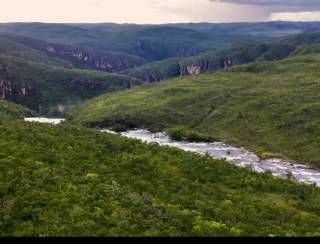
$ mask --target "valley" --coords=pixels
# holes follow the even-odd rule
[[[0,237],[88,237],[138,237],[297,236],[319,236],[320,164],[320,22],[297,22],[274,21],[247,23],[184,23],[153,25],[149,24],[81,23],[0,23]]]

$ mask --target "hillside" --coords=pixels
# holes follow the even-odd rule
[[[91,69],[109,72],[115,72],[139,66],[145,64],[147,61],[140,57],[124,53],[109,52],[97,50],[90,48],[76,47],[63,44],[58,44],[24,36],[7,33],[0,33],[0,38],[7,40],[6,46],[4,46],[3,50],[10,50],[14,48],[19,50],[20,52],[21,46],[17,47],[18,43],[24,46],[24,50],[29,46],[28,53],[23,53],[23,57],[32,61],[43,63],[48,63],[39,58],[35,59],[28,55],[30,53],[45,56],[48,60],[48,56],[54,60],[59,59],[60,63],[64,62],[64,66],[68,68]],[[11,56],[17,56],[16,54]],[[5,52],[6,55],[8,52]],[[52,62],[48,64],[52,64]]]
[[[148,64],[132,69],[122,71],[121,74],[129,75],[148,82],[154,82],[182,75],[194,75],[224,69],[231,66],[253,62],[258,60],[261,61],[272,61],[284,59],[290,55],[296,48],[294,45],[277,43],[266,43],[247,41],[241,41],[243,42],[238,42],[221,50],[206,52],[192,57],[180,59],[170,59]]]
[[[50,57],[44,53],[20,44],[12,41],[6,40],[1,38],[1,32],[0,34],[0,54],[3,54],[9,56],[25,59],[31,61],[50,65],[54,65],[62,67],[70,65],[65,61]]]
[[[263,157],[277,156],[296,160],[320,167],[319,157],[320,119],[320,106],[319,102],[320,86],[319,79],[320,73],[320,55],[311,55],[309,56],[299,56],[276,62],[258,62],[240,66],[235,66],[216,73],[196,76],[189,76],[144,86],[127,91],[111,94],[106,94],[82,104],[69,115],[69,120],[82,125],[107,127],[118,125],[129,128],[140,127],[145,127],[154,131],[165,130],[183,126],[186,130],[190,130],[206,134],[220,141],[224,141],[251,149]]]
[[[1,117],[0,124],[0,163],[0,203],[2,207],[0,213],[0,236],[48,237],[53,236],[76,236],[80,237],[95,236],[239,236],[318,236],[320,232],[319,224],[320,219],[319,212],[320,190],[316,187],[297,184],[288,180],[277,179],[270,174],[259,174],[244,168],[238,168],[224,161],[216,160],[175,149],[152,144],[148,145],[140,142],[75,126],[63,125],[54,126],[35,123],[28,123],[13,118]]]
[[[283,43],[295,45],[302,45],[319,44],[320,42],[320,32],[311,32],[309,33],[305,33],[293,35],[287,37],[282,40]]]
[[[292,56],[305,55],[312,54],[316,54],[320,53],[320,43],[318,44],[302,45],[298,47],[297,48],[291,55]]]
[[[174,58],[170,59],[166,59],[162,61],[158,61],[150,63],[147,64],[136,68],[124,70],[124,71],[119,72],[119,74],[127,75],[144,81],[148,83],[150,83],[168,79],[171,78],[176,77],[181,75],[180,61],[181,60],[177,58]]]
[[[76,70],[74,69],[67,69],[31,62],[21,59],[0,55],[0,97],[25,106],[42,114],[58,116],[64,113],[68,108],[77,104],[86,99],[94,97],[107,92],[128,88],[134,85],[140,84],[140,81],[129,77],[112,74],[108,74],[104,72]]]
[[[1,100],[0,98],[0,116],[5,116],[18,118],[31,117],[36,116],[36,114],[35,112],[31,110],[21,106],[5,100]]]

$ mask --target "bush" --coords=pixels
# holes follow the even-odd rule
[[[168,132],[168,134],[172,140],[174,140],[179,141],[184,140],[192,142],[197,142],[201,141],[206,142],[211,142],[215,141],[215,138],[212,138],[212,137],[202,133],[197,132],[191,129],[184,127],[173,127],[175,128],[171,128]]]
[[[123,132],[128,130],[126,129],[128,129],[126,125],[122,124],[115,124],[112,128],[111,127],[112,131],[119,132]]]

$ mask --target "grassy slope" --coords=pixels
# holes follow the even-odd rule
[[[0,207],[0,236],[239,236],[300,236],[319,235],[320,231],[319,223],[320,219],[319,212],[320,191],[317,187],[298,185],[287,180],[278,179],[269,174],[259,174],[246,169],[238,168],[226,162],[212,159],[168,147],[160,147],[154,144],[147,145],[140,142],[74,126],[62,125],[58,126],[28,123],[10,118],[1,117],[0,122]]]
[[[29,109],[13,103],[5,100],[0,100],[0,116],[4,116],[19,117],[27,117],[36,116],[36,113],[33,111]]]
[[[66,108],[87,99],[109,91],[121,90],[135,84],[139,84],[138,80],[129,77],[95,71],[73,70],[61,68],[54,66],[45,65],[11,57],[0,55],[0,79],[11,83],[13,90],[12,95],[7,94],[6,99],[10,100],[23,105],[35,111],[39,111],[39,105],[41,105],[41,110],[43,114],[54,113],[58,105]],[[27,94],[23,95],[19,94],[21,87],[27,87]]]
[[[304,55],[311,54],[315,54],[320,53],[320,44],[311,44],[309,45],[302,45],[298,47],[297,48],[291,55],[294,56]]]
[[[64,66],[68,62],[54,58],[48,56],[42,52],[36,50],[12,41],[6,40],[1,38],[1,34],[0,36],[0,54],[5,54],[5,55],[24,59],[40,63],[51,65]]]
[[[264,152],[270,152],[279,157],[287,157],[319,166],[320,110],[320,84],[319,80],[320,72],[320,55],[315,55],[298,57],[276,62],[258,62],[241,66],[236,66],[221,72],[211,74],[181,78],[144,86],[128,91],[103,95],[84,103],[69,116],[73,122],[89,125],[111,126],[117,124],[121,124],[128,127],[147,127],[157,131],[178,126],[183,126],[211,136],[220,140],[247,147],[259,153],[263,156],[269,156]]]

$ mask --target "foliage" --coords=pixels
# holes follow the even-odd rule
[[[68,45],[49,42],[34,38],[8,33],[0,33],[0,52],[3,51],[6,55],[18,57],[41,63],[58,65],[70,68],[101,70],[109,72],[113,72],[135,67],[147,63],[143,58],[125,53],[102,51],[90,48],[91,49],[80,47],[75,47]],[[1,38],[5,43],[5,45],[1,45]],[[103,68],[97,64],[103,65]]]
[[[27,61],[2,55],[0,55],[0,79],[10,83],[13,90],[12,94],[8,93],[6,99],[25,106],[42,114],[48,114],[54,116],[62,115],[68,108],[77,104],[86,99],[94,97],[103,93],[129,88],[134,85],[140,84],[140,81],[130,77],[121,75],[111,74],[95,71],[88,71],[72,69],[66,69]],[[26,94],[21,94],[21,88],[26,88]]]
[[[9,41],[1,38],[1,33],[0,36],[0,54],[4,54],[8,56],[16,57],[29,60],[30,61],[46,64],[50,65],[54,65],[62,67],[67,65],[67,62],[65,61],[54,58],[52,58],[48,56],[42,52],[36,50],[12,41]]]
[[[190,141],[192,142],[196,142],[200,141],[209,142],[215,141],[216,139],[206,134],[200,133],[194,130],[184,127],[180,126],[178,127],[174,127],[169,130],[168,129],[168,134],[171,138],[171,139],[179,141],[184,140]]]
[[[288,158],[319,166],[320,110],[320,85],[319,81],[320,73],[320,55],[310,55],[308,56],[299,56],[276,62],[258,62],[229,68],[224,71],[196,76],[189,76],[147,85],[127,91],[103,95],[86,102],[69,114],[73,116],[73,122],[89,126],[111,126],[117,123],[129,123],[134,127],[156,128],[163,131],[180,125],[190,129],[239,146],[243,146],[254,151],[261,147],[263,155],[278,154]]]
[[[225,48],[213,51],[210,51],[191,57],[179,59],[167,59],[162,61],[150,63],[136,68],[123,71],[121,73],[149,82],[153,82],[189,74],[188,67],[195,66],[199,68],[199,72],[203,73],[220,70],[230,66],[253,62],[258,60],[263,61],[272,61],[284,59],[294,51],[296,47],[292,45],[276,43],[265,43],[249,41],[241,41]]]
[[[0,207],[0,236],[171,236],[306,236],[319,235],[320,231],[319,223],[320,219],[319,212],[320,190],[316,187],[276,178],[269,174],[256,173],[244,168],[239,168],[226,162],[168,147],[161,147],[156,144],[144,144],[138,141],[79,127],[61,124],[57,126],[26,122],[11,118],[1,117],[0,122]]]
[[[28,117],[32,117],[36,116],[36,114],[35,112],[31,110],[21,106],[5,100],[1,100],[0,98],[0,116],[21,117],[20,118]]]
[[[127,75],[148,82],[155,82],[167,79],[178,76],[181,74],[180,65],[180,63],[179,65],[180,60],[175,58],[176,59],[166,59],[162,61],[153,62],[133,69],[129,69],[121,72],[119,73],[122,74]]]
[[[298,47],[297,48],[292,54],[292,56],[305,55],[309,54],[313,54],[320,53],[320,44],[311,44],[309,45],[302,45]]]
[[[295,45],[302,45],[315,44],[319,44],[320,42],[320,32],[308,32],[306,33],[302,33],[294,35],[292,35],[283,39],[282,42],[285,43]]]
[[[9,23],[0,25],[0,31],[12,33],[40,39],[51,42],[70,45],[76,47],[104,51],[123,52],[139,56],[150,61],[155,61],[170,58],[192,56],[204,51],[218,49],[240,40],[252,40],[261,39],[261,37],[238,34],[220,34],[212,35],[203,33],[193,30],[167,26],[163,25],[135,25],[111,26],[107,24],[106,28],[101,27],[101,23],[94,27],[88,28],[85,25],[33,23]]]

